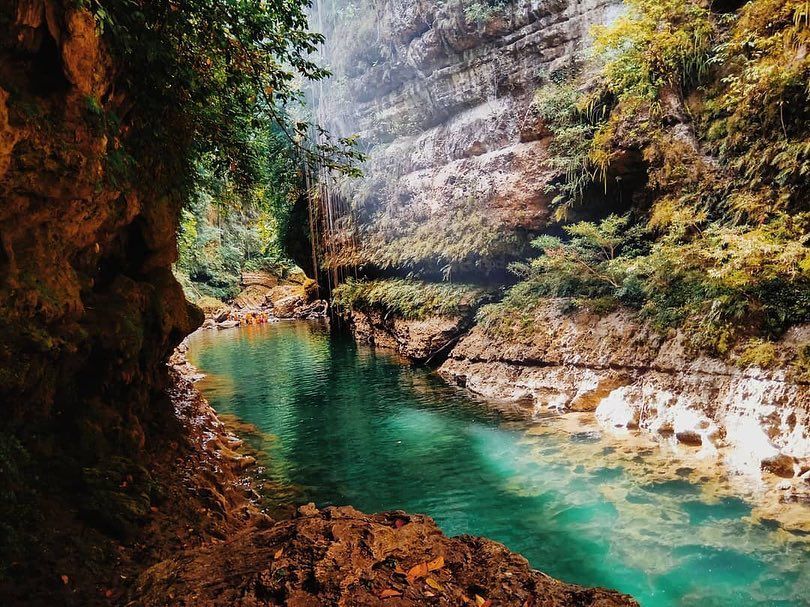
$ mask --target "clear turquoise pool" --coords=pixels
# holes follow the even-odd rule
[[[683,478],[635,473],[592,433],[530,432],[526,424],[502,421],[479,402],[424,369],[408,366],[392,355],[355,345],[350,339],[332,336],[320,324],[299,322],[193,335],[189,358],[210,377],[200,385],[214,407],[256,425],[264,434],[250,437],[262,454],[264,473],[278,487],[270,497],[279,501],[315,502],[319,506],[349,504],[368,512],[397,509],[430,514],[448,535],[467,533],[491,537],[526,556],[533,566],[565,581],[611,587],[634,595],[644,607],[700,606],[705,607],[810,606],[810,540],[782,531],[777,524],[751,521],[751,506],[737,495],[711,496],[685,473]],[[643,450],[636,459],[655,456]]]

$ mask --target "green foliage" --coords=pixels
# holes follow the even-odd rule
[[[652,110],[656,112],[663,91],[667,88],[682,91],[700,82],[707,72],[716,29],[711,13],[704,4],[690,0],[626,0],[628,11],[609,26],[594,28],[594,54],[602,64],[603,85],[620,101],[630,98],[642,98],[652,104]]]
[[[719,47],[714,60],[721,68],[720,76],[709,89],[700,121],[709,149],[733,170],[734,187],[745,190],[746,195],[730,197],[726,202],[727,211],[738,221],[762,222],[780,211],[795,212],[807,209],[807,191],[810,186],[810,59],[806,50],[810,42],[809,10],[806,0],[757,0],[744,5]]]
[[[776,349],[773,343],[754,338],[744,345],[743,351],[737,360],[737,364],[743,367],[754,366],[761,368],[766,368],[770,367],[775,363],[777,356]]]
[[[597,177],[597,173],[590,160],[589,156],[594,136],[604,119],[606,108],[602,103],[580,107],[580,93],[570,82],[571,73],[566,72],[539,90],[535,95],[534,106],[539,116],[546,123],[554,138],[549,149],[551,155],[547,165],[558,173],[559,177],[546,186],[546,191],[555,194],[552,204],[556,209],[558,219],[562,219],[570,208],[582,200],[587,189]]]
[[[197,166],[194,191],[187,206],[182,212],[178,238],[178,260],[175,271],[189,298],[195,300],[202,296],[226,300],[238,295],[240,277],[243,270],[265,270],[281,273],[294,265],[285,255],[282,243],[283,233],[287,229],[293,204],[301,193],[300,177],[293,156],[284,152],[288,144],[281,134],[260,134],[256,136],[257,146],[261,143],[264,162],[258,166],[257,181],[247,190],[238,188],[225,177],[218,176],[211,162],[205,163],[206,157]]]
[[[513,0],[473,0],[464,7],[464,16],[467,21],[483,24],[504,13],[507,6]]]
[[[414,270],[441,271],[445,280],[450,280],[456,272],[472,271],[487,271],[499,267],[503,268],[518,256],[525,243],[517,233],[508,231],[497,221],[480,212],[473,198],[438,211],[422,210],[417,212],[411,207],[381,208],[359,226],[359,250],[338,251],[338,255],[345,254],[352,257],[327,257],[326,266],[371,263],[382,268],[404,268]]]
[[[186,191],[193,190],[196,166],[202,158],[221,176],[228,175],[235,188],[248,189],[260,180],[263,158],[256,134],[280,129],[306,158],[322,157],[323,162],[352,174],[357,171],[353,163],[361,158],[350,139],[334,140],[320,130],[322,143],[305,149],[300,143],[312,128],[308,123],[291,120],[286,109],[302,100],[297,79],[319,80],[329,74],[310,59],[323,37],[309,30],[306,12],[309,0],[291,0],[287,2],[188,0],[179,7],[166,0],[76,0],[91,11],[118,64],[116,94],[105,100],[92,100],[90,111],[119,116],[122,127],[113,133],[114,144],[158,184]]]
[[[481,310],[482,321],[496,331],[515,325],[500,322],[524,307],[528,318],[542,296],[573,297],[576,304],[603,311],[618,303],[635,306],[659,328],[682,327],[694,345],[722,355],[737,351],[746,342],[742,361],[767,362],[768,344],[792,325],[810,320],[810,216],[807,212],[810,183],[810,61],[806,49],[810,41],[807,5],[803,0],[752,0],[731,16],[716,17],[701,3],[690,0],[630,0],[628,12],[608,27],[595,29],[595,52],[583,74],[598,74],[591,82],[573,79],[548,85],[536,94],[535,107],[554,135],[549,164],[559,175],[553,186],[557,216],[562,220],[573,205],[584,203],[587,187],[606,178],[616,160],[634,150],[643,160],[647,178],[644,190],[636,195],[635,226],[622,217],[565,227],[566,239],[542,238],[534,242],[543,254],[528,265],[516,268],[524,280],[508,292],[504,302]],[[604,244],[616,244],[615,255]]]
[[[597,312],[607,312],[621,303],[638,307],[643,303],[643,295],[634,264],[647,248],[642,227],[631,224],[630,217],[611,215],[599,223],[581,222],[564,227],[568,240],[550,236],[542,236],[534,240],[531,244],[542,253],[528,264],[513,264],[512,270],[524,279],[509,290],[501,302],[483,307],[478,316],[479,323],[491,333],[503,333],[515,329],[515,318],[522,319],[522,327],[529,325],[538,305],[547,297],[574,298],[576,305],[584,305]]]
[[[547,297],[572,298],[575,306],[584,306],[595,312],[608,312],[620,304],[636,308],[662,330],[682,326],[693,345],[719,354],[729,354],[739,342],[753,335],[766,339],[778,337],[791,325],[807,321],[810,315],[810,214],[803,215],[756,227],[710,225],[699,237],[686,241],[670,236],[651,241],[653,234],[640,225],[632,225],[629,218],[612,215],[599,223],[581,222],[565,227],[568,240],[548,236],[540,237],[532,243],[542,254],[529,263],[512,267],[523,280],[509,290],[501,302],[484,307],[479,313],[479,321],[486,330],[498,334],[528,326],[538,305]],[[523,324],[515,324],[515,318],[522,318]]]
[[[378,311],[386,315],[392,314],[405,319],[422,319],[432,316],[452,316],[465,315],[477,306],[487,294],[475,286],[446,283],[429,283],[408,279],[395,279],[364,281],[350,279],[335,290],[333,296],[333,303],[338,309],[349,310]]]

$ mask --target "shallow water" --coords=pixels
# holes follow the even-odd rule
[[[644,607],[810,606],[810,542],[751,516],[752,507],[737,494],[695,481],[690,468],[674,468],[653,449],[606,443],[596,431],[566,432],[551,419],[532,424],[503,421],[467,393],[451,387],[429,371],[407,365],[393,355],[355,345],[350,339],[331,336],[320,324],[299,322],[194,334],[189,357],[209,377],[199,384],[213,406],[221,413],[231,413],[257,426],[262,433],[248,438],[261,452],[265,475],[278,486],[270,497],[282,503],[314,501],[318,506],[350,504],[366,512],[397,509],[430,514],[448,535],[468,533],[494,538],[527,557],[533,566],[565,581],[616,588],[635,596]]]

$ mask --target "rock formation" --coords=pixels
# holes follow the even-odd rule
[[[553,74],[563,72],[587,46],[590,26],[609,21],[619,8],[614,0],[532,0],[500,3],[493,16],[481,21],[470,14],[471,0],[452,0],[448,2],[386,0],[380,3],[317,2],[312,24],[328,35],[323,57],[335,76],[313,92],[320,114],[328,125],[341,134],[358,133],[363,146],[370,146],[365,178],[348,186],[346,194],[356,208],[362,238],[359,262],[380,266],[422,266],[434,272],[446,264],[462,268],[474,261],[480,270],[500,263],[518,250],[522,235],[546,225],[550,196],[545,189],[552,174],[544,166],[550,137],[530,107],[535,90]]]
[[[687,350],[683,333],[664,338],[632,312],[624,309],[601,317],[584,311],[565,315],[559,301],[550,300],[536,316],[529,331],[522,331],[514,337],[493,336],[477,326],[459,342],[438,372],[451,381],[490,398],[510,401],[529,400],[535,410],[592,411],[605,426],[624,429],[642,429],[711,451],[721,449],[728,464],[737,472],[758,472],[761,467],[780,470],[781,475],[793,477],[810,469],[810,383],[790,374],[788,364],[777,365],[773,371],[756,367],[738,368],[721,360]],[[783,357],[793,356],[796,348],[810,340],[810,326],[793,327],[778,345]]]
[[[405,274],[415,269],[431,280],[454,278],[457,271],[477,279],[520,252],[521,236],[547,226],[550,199],[546,187],[555,176],[546,165],[550,136],[530,106],[535,91],[552,78],[560,79],[589,45],[589,27],[611,21],[623,9],[610,0],[487,2],[457,0],[441,3],[388,0],[371,5],[352,3],[353,10],[335,10],[335,3],[317,2],[315,22],[328,34],[323,54],[336,76],[312,94],[322,114],[343,134],[357,132],[370,146],[365,178],[342,192],[357,209],[353,220],[361,237],[361,254],[350,259],[369,274]],[[807,474],[810,461],[810,392],[782,360],[770,371],[741,367],[688,350],[682,335],[666,338],[628,310],[603,316],[558,313],[558,302],[551,301],[520,338],[495,338],[477,326],[451,349],[470,324],[448,316],[409,321],[389,315],[350,312],[350,326],[358,340],[393,348],[416,361],[448,359],[440,368],[443,376],[482,395],[566,411],[593,411],[608,427],[639,428],[708,450],[721,449],[734,469],[777,471],[779,476]],[[810,340],[806,326],[793,328],[778,346],[784,354],[794,354]],[[616,210],[614,202],[603,195],[598,208]]]
[[[529,568],[527,561],[496,542],[467,536],[446,538],[429,517],[393,512],[368,516],[348,507],[318,510],[312,505],[302,506],[296,519],[243,532],[227,541],[198,549],[178,559],[165,561],[145,572],[138,582],[139,604],[145,607],[162,607],[169,598],[174,606],[205,607],[218,605],[312,607],[330,604],[352,606],[393,605],[403,607],[438,604],[569,607],[630,607],[638,604],[626,595],[599,589],[588,589],[559,582]]]

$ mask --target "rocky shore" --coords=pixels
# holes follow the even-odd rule
[[[384,321],[367,313],[350,312],[349,324],[357,341],[394,349],[412,360],[441,362],[437,372],[448,381],[489,399],[493,406],[532,421],[550,415],[570,416],[575,423],[630,442],[642,438],[647,446],[651,441],[687,460],[713,461],[717,475],[742,477],[764,497],[769,488],[777,490],[767,506],[768,516],[779,518],[780,504],[810,503],[810,383],[789,364],[800,349],[810,343],[810,326],[793,327],[777,345],[777,360],[767,369],[754,366],[743,367],[687,349],[684,334],[661,335],[627,309],[601,316],[583,311],[563,314],[561,301],[550,300],[538,313],[530,327],[506,336],[492,336],[479,326],[462,326],[456,318],[431,318],[417,322],[387,317]],[[810,532],[810,523],[802,523],[790,512],[784,517],[791,528]]]
[[[205,313],[205,320],[201,326],[203,330],[223,329],[252,324],[261,324],[277,320],[300,319],[314,319],[326,317],[329,303],[319,297],[317,284],[308,278],[300,271],[285,277],[280,277],[268,272],[243,273],[241,280],[242,291],[229,303],[211,298],[201,298],[197,303]]]
[[[367,515],[349,507],[318,509],[312,504],[299,507],[292,519],[274,520],[257,509],[251,478],[252,458],[191,384],[199,375],[184,357],[182,347],[169,361],[177,382],[172,394],[178,414],[194,447],[178,460],[186,475],[185,492],[179,493],[178,505],[196,503],[202,516],[199,524],[188,521],[177,508],[155,509],[149,515],[161,521],[163,533],[152,533],[159,522],[150,522],[148,536],[157,546],[174,530],[189,541],[173,542],[152,557],[153,565],[140,574],[127,589],[127,604],[148,607],[170,605],[194,607],[252,605],[307,607],[336,604],[358,606],[387,605],[405,606],[450,604],[483,606],[618,607],[638,605],[631,597],[607,590],[584,588],[560,582],[530,568],[525,559],[493,541],[467,536],[447,539],[429,517],[399,511]]]

